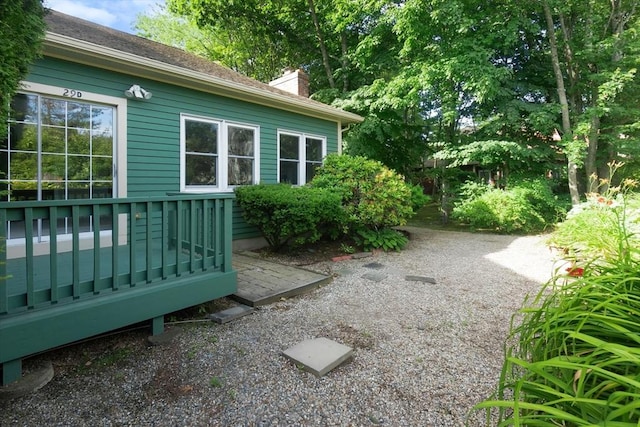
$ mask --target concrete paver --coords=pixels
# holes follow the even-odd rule
[[[216,322],[222,324],[227,323],[231,321],[252,313],[256,310],[251,307],[244,305],[238,305],[212,314],[211,313],[209,317]]]
[[[300,365],[306,370],[319,377],[323,376],[327,373],[347,360],[354,354],[352,348],[326,338],[322,337],[303,341],[282,352],[285,357]]]

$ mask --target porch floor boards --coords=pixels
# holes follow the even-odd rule
[[[233,253],[232,264],[238,275],[237,292],[230,297],[246,305],[254,307],[269,304],[284,298],[302,294],[330,282],[332,277],[297,267],[289,266],[262,259],[251,252]]]

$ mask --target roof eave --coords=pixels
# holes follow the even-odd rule
[[[54,33],[47,32],[44,42],[44,55],[118,72],[180,86],[200,91],[237,99],[323,119],[340,122],[344,124],[357,123],[364,121],[361,116],[319,103],[313,105],[295,98],[225,80],[212,75],[180,67],[115,49]]]

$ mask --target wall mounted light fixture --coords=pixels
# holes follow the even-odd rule
[[[147,100],[152,98],[152,93],[144,89],[138,85],[134,84],[128,89],[124,91],[125,96],[128,98],[146,99]]]

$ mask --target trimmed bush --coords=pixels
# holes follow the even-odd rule
[[[237,201],[242,210],[243,217],[247,223],[257,227],[263,235],[270,247],[277,251],[287,245],[297,246],[317,241],[325,234],[335,234],[344,218],[340,196],[324,189],[305,187],[294,187],[283,184],[272,184],[270,185],[256,185],[236,188]]]

